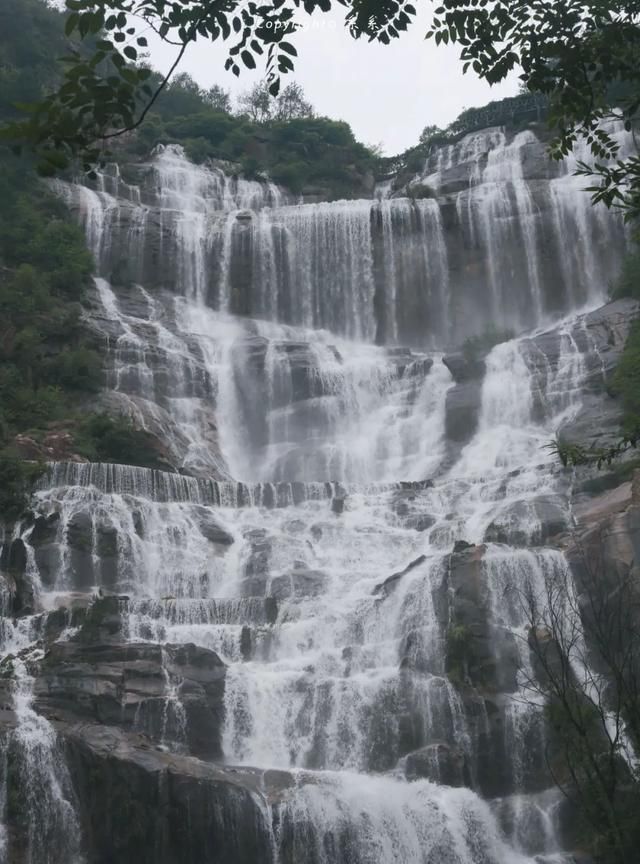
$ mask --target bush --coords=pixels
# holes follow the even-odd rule
[[[77,391],[86,393],[97,392],[103,383],[103,371],[101,357],[92,349],[82,346],[77,348],[64,350],[51,361],[49,374],[52,379],[58,382],[63,389],[70,391]]]
[[[167,469],[167,465],[159,455],[155,446],[155,439],[148,433],[135,427],[131,420],[123,416],[113,417],[105,413],[91,414],[81,421],[77,428],[75,436],[75,446],[78,452],[91,461],[127,464],[151,468]]]
[[[625,257],[623,264],[621,273],[614,285],[611,292],[611,298],[615,300],[628,297],[640,300],[640,246],[636,245]]]
[[[629,333],[624,350],[613,377],[612,385],[613,393],[621,398],[624,412],[623,431],[631,435],[640,431],[640,321],[635,321]]]
[[[417,183],[410,185],[407,189],[407,196],[416,200],[425,199],[433,199],[437,198],[437,193],[430,185],[423,183]]]
[[[41,431],[52,421],[71,416],[78,393],[96,391],[103,380],[100,357],[86,344],[80,321],[80,305],[93,265],[81,230],[73,223],[65,208],[41,182],[27,161],[13,156],[8,150],[0,148],[0,262],[4,268],[0,272],[0,440],[7,441],[17,433]]]
[[[0,520],[9,522],[19,518],[27,508],[30,494],[35,482],[43,473],[43,466],[36,463],[28,463],[21,460],[10,452],[6,450],[0,452]]]

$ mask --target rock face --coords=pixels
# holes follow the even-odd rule
[[[153,741],[176,746],[202,758],[219,759],[222,753],[221,737],[224,714],[224,665],[214,653],[193,645],[167,646],[135,644],[86,644],[65,642],[52,645],[44,660],[35,688],[35,707],[46,715],[55,715],[56,711],[70,712],[89,721],[143,731]]]
[[[406,774],[408,779],[424,778],[453,787],[464,786],[472,783],[464,752],[441,742],[429,745],[408,755],[406,759]]]
[[[66,794],[72,796],[84,860],[89,864],[136,861],[198,864],[209,859],[228,863],[270,861],[270,827],[265,818],[264,801],[277,796],[291,780],[283,775],[238,769],[228,770],[199,760],[220,760],[225,666],[214,652],[188,644],[164,646],[126,641],[127,597],[102,597],[81,608],[76,602],[75,635],[68,641],[55,641],[61,634],[55,623],[59,612],[51,612],[43,630],[45,651],[42,659],[28,660],[33,679],[33,708],[51,722],[64,758]],[[32,844],[23,833],[31,823],[12,808],[34,808],[27,800],[35,775],[13,775],[20,763],[10,758],[8,778],[2,779],[13,791],[9,801],[8,860],[21,864]],[[11,736],[18,720],[5,706],[11,703],[11,689],[5,666],[0,685],[0,740]]]
[[[55,725],[61,740],[78,803],[78,816],[83,829],[88,864],[109,864],[116,861],[126,864],[175,864],[178,860],[190,864],[213,861],[223,864],[270,864],[270,827],[266,821],[262,801],[270,795],[270,775],[238,769],[227,771],[192,758],[167,754],[149,746],[145,739],[113,727],[84,724],[80,727],[58,721]]]
[[[80,722],[102,724],[142,733],[150,740],[206,759],[221,759],[221,739],[224,716],[224,693],[225,665],[214,652],[191,644],[165,645],[128,642],[125,630],[128,598],[113,597],[99,598],[83,609],[77,608],[71,623],[67,609],[48,615],[44,632],[48,647],[42,660],[37,664],[33,706],[44,715],[53,718],[61,714]],[[50,641],[59,637],[62,628],[56,627],[56,620],[61,617],[79,628],[75,636],[69,641]]]
[[[576,580],[579,591],[596,592],[599,598],[615,597],[624,585],[634,586],[640,573],[640,470],[635,470],[631,481],[622,484],[613,490],[592,498],[579,500],[576,507],[577,530],[568,541],[567,556]]]
[[[226,177],[218,167],[192,166],[175,146],[162,149],[150,163],[134,166],[131,186],[112,170],[101,177],[106,196],[70,187],[60,188],[91,232],[98,208],[103,211],[104,234],[96,250],[101,274],[117,286],[139,284],[189,296],[190,291],[213,308],[314,328],[382,344],[449,347],[492,327],[523,329],[596,298],[615,271],[625,243],[622,221],[610,215],[595,213],[568,165],[548,160],[545,145],[532,128],[514,135],[497,128],[468,135],[453,146],[437,150],[427,159],[423,173],[398,198],[290,205],[285,192],[274,187]],[[179,212],[190,213],[189,229],[180,221]],[[428,198],[421,194],[425,187],[433,191]]]
[[[631,299],[624,299],[609,303],[584,317],[581,327],[570,334],[584,358],[583,362],[581,387],[582,401],[579,412],[565,421],[558,433],[562,439],[587,446],[605,446],[618,438],[621,415],[620,403],[610,394],[610,382],[623,350],[632,323],[640,311],[640,303]],[[562,336],[550,333],[532,339],[530,355],[534,364],[536,355],[542,360],[537,365],[537,373],[543,381],[556,372]]]
[[[592,511],[578,527],[591,555],[603,548],[612,577],[636,572],[636,502],[570,500],[572,478],[544,448],[556,432],[580,437],[591,424],[614,431],[618,410],[606,386],[638,304],[621,303],[470,355],[452,349],[490,324],[520,332],[597,298],[625,243],[617,219],[591,212],[564,165],[549,163],[535,134],[490,130],[432,155],[406,197],[294,205],[273,185],[228,178],[219,166],[193,166],[174,148],[165,148],[124,180],[110,169],[98,188],[64,187],[86,230],[100,272],[89,316],[97,344],[107,344],[107,388],[99,403],[128,413],[160,440],[172,472],[73,462],[51,465],[35,491],[31,514],[2,535],[1,571],[0,756],[0,804],[6,800],[10,861],[33,864],[85,855],[87,864],[117,862],[291,864],[393,864],[397,861],[476,864],[519,856],[546,860],[562,847],[546,753],[545,713],[522,699],[525,676],[538,674],[528,649],[548,636],[523,614],[523,594],[565,574],[563,554],[581,502]],[[244,766],[281,765],[277,772]]]

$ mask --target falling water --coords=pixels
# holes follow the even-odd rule
[[[381,197],[377,199],[293,204],[285,192],[269,183],[227,176],[220,167],[192,165],[178,146],[161,147],[148,165],[138,166],[139,186],[126,185],[112,173],[103,177],[97,190],[59,183],[57,187],[78,212],[103,276],[114,281],[145,281],[147,289],[160,287],[223,311],[334,332],[349,339],[440,348],[494,324],[520,330],[540,324],[603,295],[625,245],[625,230],[618,216],[591,206],[573,173],[576,162],[550,163],[533,131],[524,131],[509,139],[501,130],[488,130],[437,151],[427,162],[418,188],[430,190],[428,198]],[[628,145],[623,131],[619,136],[623,147]]]
[[[523,678],[531,671],[521,593],[563,567],[561,554],[548,545],[550,528],[570,524],[564,478],[543,445],[579,410],[590,344],[578,335],[583,321],[567,319],[546,333],[531,333],[495,346],[486,357],[478,391],[477,428],[462,445],[447,439],[447,418],[464,388],[443,363],[442,351],[492,318],[520,327],[538,325],[554,311],[540,247],[549,231],[559,244],[570,230],[587,237],[594,223],[566,204],[575,193],[564,174],[530,177],[538,142],[529,131],[511,140],[495,130],[466,138],[430,158],[422,178],[437,196],[294,204],[275,186],[229,177],[220,167],[191,165],[178,147],[161,148],[130,185],[112,170],[95,190],[63,185],[61,192],[76,209],[99,267],[88,323],[104,336],[108,375],[106,399],[163,442],[167,471],[102,464],[52,464],[35,489],[32,524],[19,528],[42,599],[70,592],[127,594],[123,632],[131,643],[189,644],[215,652],[225,665],[223,752],[227,764],[292,772],[278,798],[265,805],[277,864],[394,864],[516,864],[558,860],[557,802],[542,758],[546,733],[539,705],[523,701]],[[59,860],[80,861],[72,786],[52,726],[32,708],[30,674],[16,661],[15,733],[30,784],[46,790],[46,812],[30,798],[32,864],[54,861],[37,844],[39,837],[66,837]],[[188,753],[188,719],[183,703],[184,683],[166,658],[160,747]],[[566,261],[561,312],[600,291],[596,264],[587,272]],[[470,631],[482,659],[481,679],[470,657],[456,664],[451,640]],[[620,240],[619,225],[609,220],[613,249]],[[38,638],[26,630],[20,650]],[[132,258],[125,280],[120,258]]]

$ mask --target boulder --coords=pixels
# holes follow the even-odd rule
[[[34,688],[35,708],[49,717],[61,712],[78,719],[142,732],[159,744],[171,741],[174,745],[202,758],[218,759],[222,757],[221,739],[224,714],[224,683],[226,667],[214,652],[191,644],[162,646],[148,643],[110,643],[66,641],[51,644],[41,664]]]
[[[458,384],[474,380],[481,380],[484,376],[486,369],[484,361],[480,359],[468,357],[461,352],[445,355],[441,360],[450,372],[454,380]]]
[[[426,555],[420,555],[406,566],[403,570],[395,573],[390,576],[382,582],[376,585],[372,593],[377,596],[387,597],[396,588],[399,581],[406,575],[420,565],[426,560]]]
[[[458,748],[443,742],[435,742],[407,755],[405,763],[405,774],[409,780],[421,778],[428,779],[436,783],[454,787],[471,785],[471,777],[464,752]]]
[[[58,534],[60,523],[60,514],[55,511],[47,515],[40,515],[36,516],[28,541],[34,550],[35,561],[43,584],[47,586],[54,586],[61,564],[61,557],[60,546],[58,542]]]
[[[445,432],[448,440],[460,445],[469,442],[478,428],[482,392],[480,380],[469,380],[451,387],[447,392],[445,407]]]
[[[320,571],[300,568],[273,578],[270,585],[270,594],[278,601],[293,598],[297,599],[317,596],[325,592],[329,579],[328,575]]]
[[[190,757],[168,754],[150,746],[143,737],[113,727],[59,722],[54,723],[64,751],[75,795],[77,813],[88,864],[176,864],[201,864],[210,860],[220,864],[272,864],[271,827],[268,823],[264,802],[275,801],[294,783],[288,772],[264,772],[249,768],[226,768],[214,766]]]
[[[566,503],[561,496],[538,496],[532,499],[515,502],[502,511],[487,527],[484,538],[485,542],[503,543],[513,546],[528,546],[545,544],[568,529],[569,525],[569,515]]]

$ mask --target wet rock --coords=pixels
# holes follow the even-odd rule
[[[118,532],[115,526],[101,523],[96,526],[96,551],[99,558],[99,569],[100,575],[99,584],[113,590],[116,586],[118,582],[118,561],[119,557],[118,540]]]
[[[399,489],[405,491],[423,491],[434,487],[434,481],[431,479],[424,479],[426,480],[414,481],[401,481],[397,484]]]
[[[458,384],[473,380],[482,379],[486,370],[485,364],[483,360],[474,358],[469,358],[461,352],[445,355],[441,360],[450,372],[455,382]]]
[[[415,559],[401,571],[393,574],[381,583],[377,584],[372,593],[375,595],[386,597],[396,588],[398,583],[403,577],[426,561],[426,555],[422,555]]]
[[[455,385],[447,391],[445,409],[445,433],[448,440],[460,444],[464,444],[471,440],[478,427],[482,393],[480,381],[472,380]]]
[[[464,753],[460,749],[443,742],[436,742],[407,755],[405,765],[405,774],[409,780],[424,778],[436,783],[455,787],[471,785],[471,777]]]
[[[44,622],[43,635],[45,643],[49,645],[58,640],[62,635],[66,631],[70,628],[77,628],[82,626],[86,619],[86,608],[79,606],[73,608],[60,607],[50,612],[46,613]]]
[[[36,609],[36,594],[34,586],[27,572],[28,559],[26,546],[22,539],[18,538],[0,545],[0,574],[3,578],[3,593],[6,606],[6,612],[15,616],[32,615]]]
[[[527,636],[528,644],[531,650],[531,657],[535,678],[541,688],[547,688],[550,674],[554,680],[562,680],[562,665],[563,659],[560,647],[555,639],[551,630],[544,626],[529,628]]]
[[[626,298],[609,303],[586,315],[572,333],[572,337],[583,352],[583,363],[581,389],[581,403],[576,413],[566,420],[558,431],[560,439],[586,446],[604,446],[618,439],[622,411],[620,402],[609,393],[611,377],[620,358],[632,323],[637,317],[640,306],[637,300]],[[543,392],[548,375],[557,373],[560,342],[555,334],[549,333],[534,337],[531,342],[528,362],[532,363],[540,382],[537,390]],[[538,412],[544,415],[546,410],[543,405]]]
[[[186,756],[170,755],[148,746],[143,738],[112,727],[55,722],[64,750],[76,796],[78,814],[88,859],[93,864],[112,862],[147,864],[200,864],[209,860],[221,864],[272,864],[270,832],[261,798],[276,801],[293,782],[286,772],[262,772],[247,768],[224,769]]]
[[[219,524],[211,510],[204,507],[198,507],[196,511],[200,530],[204,537],[216,546],[225,547],[233,545],[234,541],[234,537]]]
[[[485,541],[506,544],[513,546],[521,546],[544,545],[568,529],[569,519],[565,501],[559,496],[540,496],[530,500],[515,502],[502,512],[488,527],[485,534]]]
[[[423,532],[431,528],[437,522],[436,518],[428,514],[414,514],[408,516],[404,521],[404,526],[409,529],[412,529],[418,532]]]
[[[159,743],[166,739],[198,756],[215,759],[222,758],[221,739],[224,714],[224,683],[226,667],[214,652],[191,644],[161,646],[156,644],[111,642],[103,643],[84,640],[52,643],[40,667],[34,690],[36,707],[41,712],[52,716],[61,711],[76,718],[141,731]]]
[[[60,547],[57,541],[60,521],[60,513],[54,512],[46,516],[40,515],[35,518],[33,527],[28,541],[33,548],[36,565],[42,581],[45,585],[49,586],[54,584],[61,565],[60,554]]]
[[[71,516],[66,527],[66,539],[70,552],[70,574],[74,587],[78,589],[85,589],[96,583],[93,565],[93,548],[94,538],[92,517],[88,512],[78,511]]]
[[[283,575],[272,578],[270,586],[270,593],[277,601],[292,598],[300,598],[317,596],[325,592],[329,581],[329,576],[321,571],[306,569],[297,569]]]
[[[104,643],[123,639],[123,632],[126,626],[126,616],[128,612],[129,597],[123,595],[95,596],[87,609],[83,628],[78,636],[78,640],[85,643]]]
[[[497,692],[515,692],[517,688],[517,671],[519,667],[519,655],[513,634],[508,630],[495,625],[492,620],[491,593],[483,563],[486,548],[482,546],[472,546],[462,541],[458,541],[450,558],[447,579],[449,595],[449,628],[447,633],[446,666],[449,675],[457,684],[468,683],[484,691]]]
[[[346,499],[343,497],[334,497],[331,501],[331,510],[334,514],[339,515],[343,513],[345,509]]]
[[[240,641],[240,650],[242,658],[245,662],[250,660],[253,654],[254,647],[253,646],[252,632],[250,627],[246,625],[242,627]]]
[[[267,593],[266,586],[268,581],[271,551],[271,542],[264,529],[254,529],[246,534],[245,537],[249,544],[249,554],[246,561],[240,587],[241,596],[247,597],[254,596],[263,596]]]

